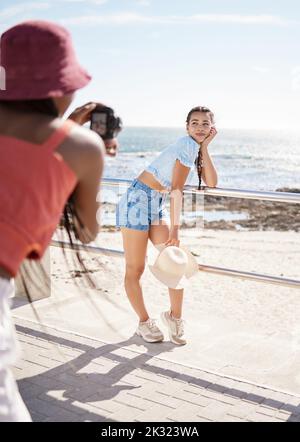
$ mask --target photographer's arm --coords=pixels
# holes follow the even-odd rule
[[[81,242],[88,243],[94,240],[99,232],[100,227],[97,221],[97,213],[100,207],[98,195],[104,166],[104,147],[100,139],[100,146],[99,144],[99,140],[96,141],[85,143],[84,149],[85,151],[82,155],[81,161],[82,163],[82,172],[79,178],[79,182],[74,192],[73,199],[76,212],[83,225],[83,228],[75,221],[76,232]]]

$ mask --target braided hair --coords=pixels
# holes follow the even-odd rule
[[[199,106],[192,108],[189,112],[187,116],[186,123],[189,124],[191,117],[194,112],[201,112],[206,113],[208,114],[210,118],[212,123],[214,124],[214,115],[212,111],[208,108],[203,106]],[[200,147],[198,155],[194,163],[197,169],[198,179],[199,179],[198,186],[198,190],[201,190],[201,178],[202,174],[203,162],[201,147]]]

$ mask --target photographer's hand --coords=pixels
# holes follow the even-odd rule
[[[89,102],[84,105],[77,108],[69,115],[68,119],[69,119],[75,122],[80,125],[82,125],[89,121],[90,121],[92,112],[95,108],[97,105],[101,105],[101,103]]]
[[[89,102],[84,105],[77,108],[72,112],[68,118],[73,121],[80,125],[84,124],[91,120],[91,114],[96,106],[101,106],[105,107],[105,105],[101,103]],[[116,157],[119,145],[117,139],[113,138],[114,139],[103,140],[105,145],[106,153],[108,156]]]

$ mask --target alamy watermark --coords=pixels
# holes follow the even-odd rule
[[[96,200],[101,203],[101,206],[97,214],[97,221],[99,225],[110,225],[116,227],[117,225],[134,227],[141,230],[146,230],[150,224],[154,225],[161,224],[162,220],[166,221],[170,226],[170,212],[172,207],[174,214],[174,225],[179,227],[200,228],[204,228],[204,196],[199,194],[184,193],[184,197],[180,190],[175,190],[168,192],[160,193],[152,189],[151,194],[141,188],[128,190],[122,186],[117,186],[118,190],[114,190],[108,189],[106,185],[99,193]],[[108,214],[106,209],[103,210],[103,205],[108,204],[112,213]]]
[[[2,66],[0,66],[0,90],[6,90],[6,72],[4,67]]]

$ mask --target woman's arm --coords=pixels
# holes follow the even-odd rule
[[[191,168],[185,166],[177,159],[174,167],[172,179],[170,199],[170,227],[169,238],[165,245],[168,246],[170,245],[178,247],[180,242],[179,238],[180,218],[182,206],[183,188]]]
[[[217,134],[217,130],[214,128],[212,128],[208,137],[201,143],[201,147],[202,159],[203,163],[201,176],[208,187],[215,187],[217,186],[218,178],[216,170],[213,164],[212,160],[208,151],[208,146],[209,144]]]

